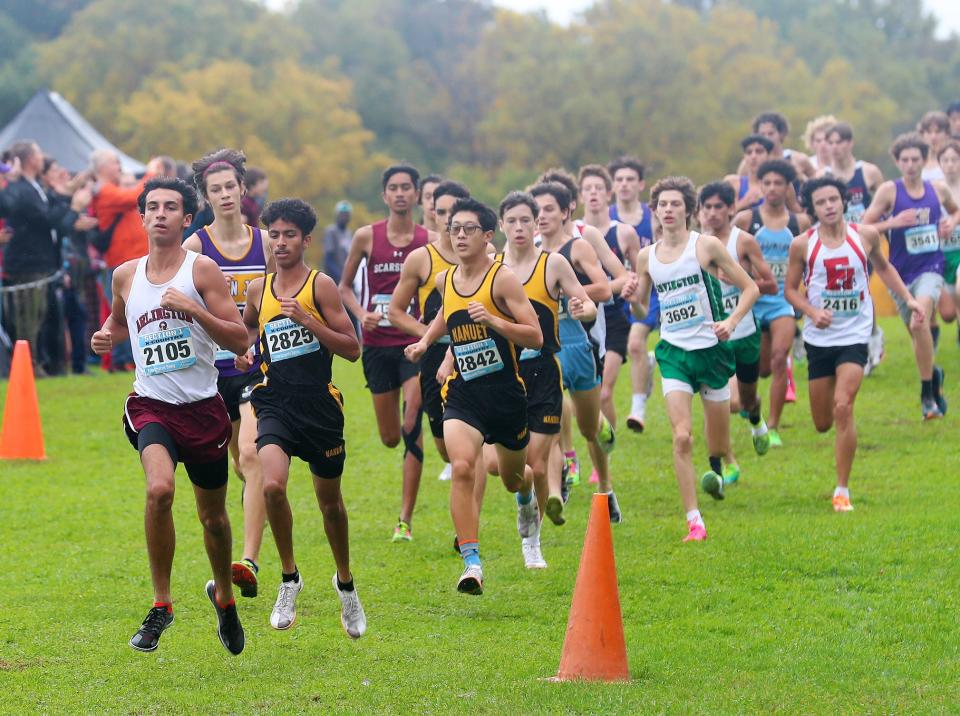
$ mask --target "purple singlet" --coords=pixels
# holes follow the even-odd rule
[[[944,269],[944,256],[940,246],[938,231],[941,216],[940,201],[930,181],[923,181],[924,193],[923,198],[915,199],[908,194],[902,178],[895,181],[896,197],[892,213],[893,217],[904,210],[911,209],[917,212],[917,221],[914,227],[891,229],[889,233],[890,261],[897,270],[904,283],[908,285],[923,273],[935,273],[942,274]]]
[[[201,253],[215,261],[220,267],[222,272],[231,277],[231,295],[242,315],[246,302],[247,287],[250,282],[265,275],[266,267],[261,229],[249,226],[245,226],[251,235],[251,244],[246,254],[239,257],[226,256],[221,251],[206,226],[196,231],[201,243]],[[216,355],[216,366],[222,378],[246,374],[234,368],[234,353],[220,348]],[[259,346],[254,345],[254,364],[247,373],[252,373],[260,370]]]

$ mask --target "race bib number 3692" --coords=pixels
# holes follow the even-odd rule
[[[671,331],[694,327],[704,322],[705,318],[697,292],[688,292],[679,295],[661,304],[661,322],[664,330]]]
[[[271,363],[288,359],[318,351],[320,347],[315,335],[305,327],[289,318],[272,320],[265,325],[264,330],[267,346]]]
[[[138,338],[138,346],[143,359],[143,367],[145,375],[150,376],[181,370],[196,364],[196,357],[190,327],[182,327],[143,335]]]

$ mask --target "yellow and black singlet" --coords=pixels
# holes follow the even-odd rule
[[[431,266],[427,280],[418,288],[418,298],[420,313],[423,323],[429,325],[440,310],[442,303],[442,297],[436,288],[436,276],[442,272],[452,269],[456,264],[447,261],[432,243],[426,246],[431,262]]]
[[[460,294],[454,286],[453,278],[460,266],[456,266],[447,272],[443,289],[443,313],[452,343],[456,367],[453,379],[454,384],[462,381],[470,386],[485,387],[512,383],[522,385],[518,370],[516,346],[505,337],[487,326],[474,322],[469,316],[468,303],[475,301],[481,303],[490,314],[514,323],[514,318],[499,308],[493,297],[492,288],[495,277],[502,266],[501,262],[494,262],[487,272],[476,291],[469,295]]]
[[[282,315],[281,306],[274,289],[275,274],[271,273],[265,277],[259,312],[259,340],[263,362],[261,368],[271,387],[315,387],[326,388],[332,380],[332,355],[310,330],[289,318]],[[314,286],[318,271],[311,270],[305,282],[294,297],[304,310],[325,325],[325,321],[315,302]]]
[[[545,353],[553,354],[559,352],[560,348],[558,333],[558,319],[560,299],[551,295],[547,285],[547,279],[546,270],[550,252],[542,250],[529,277],[523,283],[524,291],[534,308],[539,322],[543,338],[543,345],[540,350],[524,348],[520,354],[520,360],[526,360]],[[503,261],[504,254],[497,254],[497,261]]]

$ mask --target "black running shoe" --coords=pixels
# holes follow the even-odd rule
[[[455,554],[459,556],[460,554],[460,547],[458,537],[456,534],[453,541],[453,549]]]
[[[226,608],[222,608],[217,604],[215,596],[215,582],[211,579],[206,586],[206,593],[216,611],[218,622],[218,636],[223,646],[233,655],[238,655],[243,651],[245,643],[244,633],[240,623],[235,604],[230,604]]]
[[[945,380],[945,373],[942,367],[938,366],[934,366],[933,373],[933,386],[934,398],[938,408],[944,416],[947,412],[947,402],[944,396],[943,388]]]
[[[149,611],[140,628],[129,641],[130,646],[136,650],[144,652],[153,652],[158,646],[160,636],[174,621],[174,614],[168,611],[166,607],[153,607]]]
[[[565,459],[562,464],[561,481],[560,485],[561,489],[561,498],[564,504],[566,504],[568,500],[570,488],[568,481],[568,465]]]

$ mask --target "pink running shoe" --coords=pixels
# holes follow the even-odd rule
[[[706,541],[707,535],[705,524],[702,522],[698,522],[688,521],[688,535],[683,538],[683,542],[702,541]]]
[[[595,467],[590,474],[589,481],[592,484],[599,484],[599,476]]]
[[[785,402],[790,403],[796,403],[796,389],[792,367],[792,361],[788,357],[787,366],[787,386],[785,396]]]

